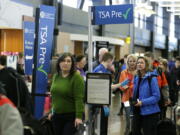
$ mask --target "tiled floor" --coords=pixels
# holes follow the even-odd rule
[[[120,106],[120,96],[121,95],[117,94],[112,96],[112,100],[111,100],[112,102],[110,108],[110,113],[108,129],[108,135],[124,135],[125,123],[125,119],[124,115],[122,116],[118,116],[117,114],[119,110]],[[87,132],[90,130],[86,130],[88,131],[83,134],[86,135],[88,134]],[[87,117],[88,112],[87,110],[86,115]],[[98,130],[97,132],[95,131],[98,135]],[[89,133],[90,134],[88,135],[92,134],[92,133]],[[91,128],[90,131],[91,132]]]
[[[125,112],[123,116],[118,116],[117,113],[119,112],[120,104],[120,96],[121,95],[117,94],[113,96],[112,97],[112,101],[110,113],[109,122],[109,127],[108,131],[109,129],[108,135],[124,135],[125,127],[125,122],[126,124],[125,117]],[[171,110],[170,112],[171,108],[169,107],[168,106],[167,113],[167,118],[171,118],[171,112],[170,114]]]
[[[117,95],[112,96],[112,100],[111,109],[109,120],[109,134],[107,135],[124,135],[125,123],[125,119],[124,115],[122,116],[118,116],[117,113],[119,112],[120,104],[120,98],[119,94],[115,94]]]
[[[109,120],[108,131],[108,135],[124,135],[126,121],[125,120],[125,112],[124,115],[120,116],[117,115],[118,111],[119,113],[120,105],[120,96],[121,95],[117,94],[112,96],[112,100],[110,101],[112,101],[110,109],[110,115]],[[170,118],[171,114],[170,116],[170,108],[168,108],[167,113],[167,118]]]

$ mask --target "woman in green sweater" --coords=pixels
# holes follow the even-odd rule
[[[84,110],[84,105],[83,101],[84,95],[84,83],[83,79],[80,75],[80,74],[75,71],[75,63],[73,58],[71,54],[69,53],[63,53],[59,58],[57,61],[57,73],[53,77],[51,88],[52,102],[53,113],[52,120],[55,131],[55,135],[73,135],[75,132],[77,126],[82,123],[82,117]]]

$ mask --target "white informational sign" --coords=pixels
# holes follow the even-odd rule
[[[110,104],[111,94],[110,96],[111,92],[111,86],[110,88],[111,82],[110,75],[108,74],[96,73],[92,73],[92,76],[90,72],[87,76],[87,103],[89,104],[93,104],[108,105]]]
[[[7,67],[11,67],[15,69],[16,69],[17,65],[17,56],[7,56]]]

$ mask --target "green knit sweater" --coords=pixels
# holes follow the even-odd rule
[[[55,113],[63,114],[64,113],[74,113],[76,114],[76,118],[82,118],[82,115],[84,111],[84,105],[83,101],[84,95],[84,82],[82,77],[76,71],[72,76],[62,77],[61,75],[57,74],[56,73],[53,77],[53,81],[51,86],[52,104],[53,109]]]

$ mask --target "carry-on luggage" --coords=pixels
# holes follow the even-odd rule
[[[177,135],[176,131],[176,127],[175,123],[170,119],[166,118],[162,120],[160,120],[157,124],[157,130],[156,128],[157,132],[157,135]]]
[[[40,133],[43,135],[55,135],[52,123],[52,121],[48,119],[48,115],[44,116],[44,117],[40,119],[40,124],[41,128],[40,126],[42,132]]]
[[[178,97],[178,103],[172,108],[171,115],[172,120],[175,122],[177,130],[177,131],[180,135],[180,92],[179,90]]]
[[[77,130],[75,134],[76,135],[84,135],[86,131],[86,123],[84,123],[80,124],[77,128]]]

